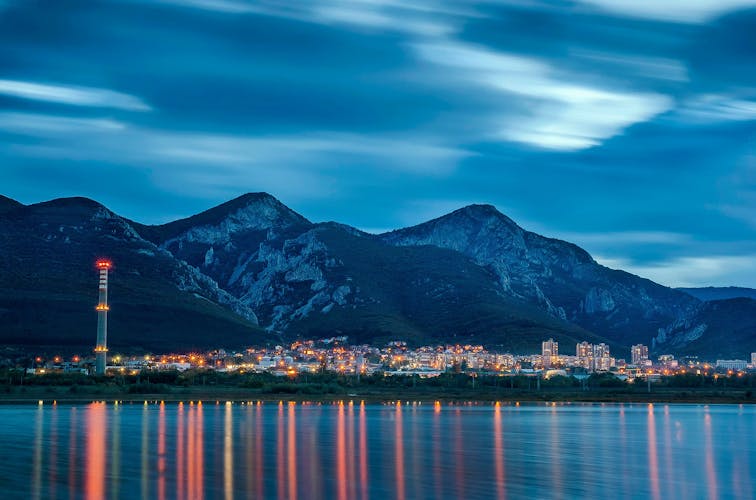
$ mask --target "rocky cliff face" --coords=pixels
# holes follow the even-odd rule
[[[153,229],[154,234],[167,235],[166,239],[157,242],[161,248],[216,280],[243,303],[260,314],[266,328],[272,331],[284,331],[291,321],[306,316],[316,308],[332,307],[334,303],[345,303],[349,288],[347,284],[330,282],[326,277],[328,270],[339,263],[329,255],[326,247],[318,238],[319,228],[265,193],[246,195],[226,204],[188,219]]]
[[[596,263],[587,252],[572,244],[525,231],[490,205],[473,205],[426,223],[380,235],[383,240],[394,245],[429,245],[456,250],[472,258],[480,265],[488,267],[498,276],[503,290],[507,293],[537,305],[553,316],[576,323],[588,329],[623,343],[648,342],[664,328],[675,322],[693,318],[700,302],[687,295],[621,271],[614,271]]]

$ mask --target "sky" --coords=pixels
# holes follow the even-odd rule
[[[490,203],[528,230],[577,243],[607,266],[624,269],[669,286],[756,286],[756,35],[756,0],[411,0],[0,0],[0,193],[28,204],[65,196],[88,196],[122,215],[149,224],[188,216],[247,192],[268,192],[313,221],[337,220],[374,233],[416,224],[472,203]]]

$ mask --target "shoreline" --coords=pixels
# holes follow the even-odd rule
[[[701,394],[677,392],[673,393],[570,393],[551,392],[508,394],[458,394],[452,395],[399,393],[373,394],[368,393],[330,394],[280,394],[246,393],[235,391],[133,394],[106,393],[100,394],[58,394],[45,391],[34,394],[0,394],[0,406],[19,405],[78,405],[96,402],[127,404],[151,404],[163,402],[169,404],[189,403],[218,404],[229,402],[236,404],[292,403],[333,404],[350,401],[356,403],[363,402],[367,404],[394,404],[398,401],[405,403],[433,404],[437,402],[451,406],[471,404],[476,405],[493,405],[497,403],[504,405],[533,404],[561,405],[570,404],[715,404],[720,405],[729,404],[750,405],[756,403],[756,399],[746,397],[742,394]]]

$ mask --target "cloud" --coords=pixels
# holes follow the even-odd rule
[[[693,241],[691,235],[682,233],[663,231],[622,231],[618,232],[557,232],[551,236],[583,246],[600,245],[629,245],[633,244],[642,245],[658,244],[665,245],[672,245],[689,244]]]
[[[22,113],[8,112],[0,112],[0,130],[13,133],[45,137],[45,136],[61,134],[101,132],[122,130],[126,127],[123,123],[109,119],[96,119]]]
[[[720,212],[727,216],[744,222],[756,230],[756,151],[743,158],[742,162],[732,174],[719,182],[728,194],[724,202],[715,207]]]
[[[400,32],[429,37],[448,35],[457,31],[460,17],[480,16],[463,3],[422,0],[407,2],[396,0],[285,0],[254,2],[239,0],[160,0],[161,3],[231,14],[254,14],[293,19],[305,22],[395,32]]]
[[[187,163],[242,165],[267,165],[272,166],[295,163],[301,165],[331,163],[334,169],[340,167],[355,168],[368,163],[390,170],[397,170],[434,175],[449,174],[459,161],[472,154],[463,150],[408,138],[402,139],[367,135],[326,132],[293,136],[246,137],[209,134],[183,134],[169,133],[155,134],[153,139],[145,138],[155,156]]]
[[[56,84],[46,84],[34,82],[15,80],[0,79],[0,94],[16,98],[79,106],[120,109],[130,111],[151,111],[150,107],[137,97],[106,89]]]
[[[652,280],[658,283],[673,287],[724,286],[751,286],[756,278],[756,255],[714,255],[710,256],[680,257],[651,263],[639,264],[627,259],[595,256],[598,262],[610,268],[623,270]]]
[[[714,94],[708,94],[694,97],[686,103],[681,110],[681,115],[689,121],[706,123],[730,121],[747,121],[756,120],[756,101],[751,100],[739,99],[724,95]]]
[[[582,3],[597,7],[608,12],[623,16],[686,23],[704,23],[734,10],[756,7],[756,1],[752,0],[580,0]]]
[[[577,49],[570,52],[570,58],[589,64],[593,67],[610,69],[619,72],[624,76],[640,77],[652,80],[658,80],[674,82],[687,82],[689,78],[686,66],[678,60],[660,57],[643,56],[625,52],[609,52],[598,50]]]
[[[577,76],[538,59],[494,51],[481,47],[454,42],[416,43],[413,47],[422,59],[442,67],[454,68],[454,78],[529,101],[526,111],[510,111],[500,119],[504,123],[498,134],[502,138],[547,149],[570,151],[588,148],[599,144],[604,140],[619,134],[626,128],[636,123],[644,122],[672,108],[672,100],[665,95],[646,92],[620,92],[582,83]]]
[[[179,6],[226,13],[233,14],[251,13],[256,11],[255,6],[249,2],[241,0],[157,0],[158,3],[169,4]]]
[[[451,174],[459,162],[472,154],[464,150],[436,144],[431,139],[325,132],[296,135],[251,136],[218,134],[206,132],[179,132],[163,129],[143,128],[107,119],[64,117],[27,113],[0,113],[0,131],[20,136],[33,137],[33,141],[5,140],[1,149],[29,158],[62,159],[84,162],[106,162],[132,165],[134,169],[151,172],[152,178],[165,189],[207,191],[216,196],[238,192],[241,186],[257,186],[277,193],[299,198],[309,192],[311,196],[321,196],[329,190],[329,186],[345,175],[357,176],[378,169],[399,174],[427,176],[445,176]]]

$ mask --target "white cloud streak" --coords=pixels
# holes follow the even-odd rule
[[[732,11],[756,6],[756,0],[579,0],[584,4],[596,7],[607,12],[622,16],[673,22],[695,24],[704,23]]]
[[[493,51],[486,48],[454,42],[416,43],[413,47],[422,59],[442,67],[455,69],[455,77],[475,85],[489,88],[506,94],[511,98],[519,97],[529,102],[527,112],[510,112],[501,118],[503,125],[498,134],[501,138],[547,149],[571,151],[589,148],[623,132],[628,126],[646,121],[670,109],[673,103],[669,97],[654,93],[614,91],[581,83],[577,76],[537,59]]]
[[[229,14],[254,14],[285,18],[312,23],[382,31],[399,32],[428,37],[444,36],[456,32],[461,18],[479,16],[475,12],[463,3],[458,4],[431,0],[418,0],[411,2],[396,0],[313,0],[309,1],[293,0],[256,1],[236,0],[160,0],[161,3]]]
[[[680,61],[668,58],[643,56],[635,54],[622,52],[606,52],[598,50],[577,49],[570,52],[570,57],[587,63],[598,68],[607,68],[618,70],[624,75],[628,75],[654,80],[676,82],[687,82],[689,78],[687,67]]]
[[[106,89],[56,84],[51,84],[17,80],[0,79],[0,94],[16,98],[78,106],[120,109],[130,111],[151,111],[150,107],[137,97],[130,95]]]
[[[714,94],[705,94],[697,97],[685,103],[681,111],[682,116],[689,121],[702,122],[747,121],[756,120],[756,101],[740,99],[724,95]]]
[[[331,163],[334,168],[343,167],[356,168],[367,163],[380,165],[384,168],[433,175],[445,175],[451,172],[458,162],[471,154],[463,150],[414,140],[369,136],[357,134],[329,133],[308,134],[297,136],[246,137],[205,134],[169,134],[156,134],[154,139],[145,138],[154,154],[168,160],[195,163],[237,165],[267,165],[298,164],[303,167],[313,164]]]
[[[0,112],[0,130],[8,132],[38,137],[44,137],[54,135],[68,135],[72,133],[110,132],[123,130],[126,126],[122,123],[114,120],[67,117],[10,112]]]
[[[624,270],[668,286],[677,287],[716,286],[748,286],[753,283],[756,278],[756,255],[715,255],[711,256],[680,257],[658,262],[638,264],[626,259],[595,256],[596,260],[607,267]]]
[[[691,235],[681,233],[662,231],[621,231],[619,232],[583,233],[577,232],[558,232],[552,236],[567,241],[583,246],[602,245],[648,245],[652,244],[659,245],[678,245],[689,244],[693,241]]]
[[[472,154],[464,150],[442,145],[416,137],[396,137],[326,132],[305,134],[300,136],[236,136],[201,132],[187,133],[137,127],[113,120],[53,116],[37,114],[0,112],[0,131],[35,138],[34,142],[3,140],[0,148],[28,157],[65,159],[90,162],[112,162],[133,165],[136,169],[149,170],[158,183],[169,189],[185,190],[190,187],[200,192],[206,187],[234,192],[244,185],[255,186],[293,197],[328,192],[329,184],[337,181],[345,169],[354,170],[379,168],[414,175],[446,176],[452,173],[459,162]]]

